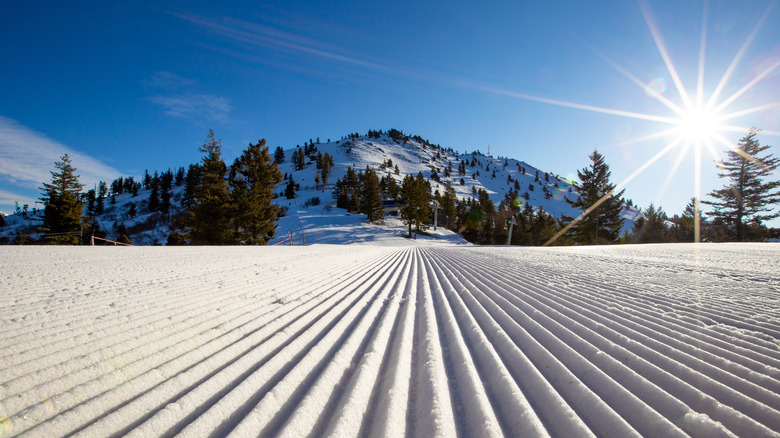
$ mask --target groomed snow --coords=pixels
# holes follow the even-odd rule
[[[0,247],[3,307],[0,313],[0,436],[321,436],[653,436],[779,436],[780,427],[780,244],[725,244],[542,248],[455,246],[433,237],[392,246],[390,237],[374,245],[330,245],[251,247]]]

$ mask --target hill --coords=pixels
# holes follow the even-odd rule
[[[351,134],[335,141],[320,142],[312,140],[300,146],[283,150],[284,158],[279,165],[282,174],[299,185],[293,200],[284,196],[285,180],[275,189],[279,196],[274,201],[287,211],[280,220],[277,236],[271,243],[279,243],[293,235],[293,241],[309,234],[308,243],[351,243],[376,241],[374,234],[400,237],[402,233],[397,222],[388,220],[385,226],[368,225],[363,214],[347,216],[347,211],[335,207],[332,194],[335,182],[345,176],[349,167],[357,171],[371,167],[382,177],[393,178],[400,184],[404,176],[422,174],[434,190],[443,193],[447,184],[451,184],[460,200],[475,199],[479,190],[485,190],[495,205],[512,202],[516,205],[530,204],[534,209],[540,208],[556,217],[563,215],[575,217],[580,213],[565,202],[565,197],[572,200],[579,196],[571,182],[515,158],[489,156],[480,152],[460,153],[431,143],[418,136],[405,135],[400,131],[392,129],[387,131],[369,131],[367,135]],[[150,188],[141,188],[134,197],[132,193],[108,194],[103,212],[94,216],[101,236],[114,241],[125,230],[133,243],[139,245],[165,244],[177,218],[183,214],[184,185],[174,185],[171,191],[171,207],[167,215],[149,210]],[[41,211],[22,210],[6,218],[6,226],[0,229],[0,238],[9,244],[17,234],[36,239],[35,226],[40,223]],[[326,181],[318,183],[317,156],[327,154],[333,159],[333,167]],[[624,229],[629,229],[639,213],[636,209],[628,208],[623,212],[627,222]],[[325,233],[347,226],[363,228],[360,233]],[[304,164],[297,168],[292,159],[296,153],[304,154]]]

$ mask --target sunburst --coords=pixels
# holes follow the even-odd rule
[[[493,89],[484,90],[528,100],[571,108],[660,123],[666,126],[651,134],[623,143],[630,144],[661,138],[669,139],[667,144],[626,178],[616,185],[614,192],[619,192],[631,181],[665,155],[676,149],[680,152],[671,172],[675,172],[679,167],[683,158],[691,149],[694,153],[694,195],[696,199],[695,230],[695,241],[700,242],[698,201],[701,197],[701,180],[702,150],[706,150],[716,162],[721,160],[717,145],[739,153],[749,159],[725,134],[731,132],[747,133],[753,127],[733,125],[728,122],[744,115],[770,110],[780,106],[780,102],[770,102],[745,108],[735,108],[735,101],[780,67],[780,60],[766,66],[738,90],[725,98],[720,98],[736,67],[762,27],[777,0],[768,7],[725,71],[718,84],[709,94],[709,98],[705,99],[704,74],[707,34],[708,2],[703,4],[698,65],[698,77],[695,90],[691,91],[685,87],[663,43],[648,5],[640,0],[639,4],[646,24],[680,99],[677,103],[664,96],[662,90],[658,91],[658,84],[644,82],[610,59],[596,52],[604,60],[643,90],[652,98],[657,100],[672,111],[673,115],[641,113],[621,110]],[[544,244],[551,244],[611,195],[611,191]],[[763,133],[780,136],[780,132],[770,130]]]

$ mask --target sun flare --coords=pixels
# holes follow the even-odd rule
[[[515,97],[566,107],[636,119],[658,122],[668,126],[645,136],[623,142],[625,146],[665,137],[668,144],[640,166],[594,205],[597,205],[609,196],[625,187],[628,183],[665,155],[677,148],[680,152],[677,159],[662,190],[666,188],[671,177],[678,169],[686,153],[691,150],[694,156],[693,171],[693,196],[696,201],[695,226],[695,242],[700,242],[699,221],[699,201],[701,197],[702,151],[706,150],[717,163],[721,158],[716,146],[725,146],[727,150],[745,155],[725,134],[730,132],[745,133],[756,128],[729,124],[727,121],[749,114],[762,112],[780,107],[780,101],[768,102],[753,106],[736,103],[737,99],[780,68],[780,60],[765,65],[750,79],[729,96],[721,96],[738,63],[768,16],[768,9],[763,15],[730,63],[716,87],[705,90],[704,77],[704,64],[706,49],[708,4],[703,5],[699,53],[698,74],[695,93],[690,93],[684,85],[670,57],[658,31],[647,3],[639,2],[643,16],[679,98],[677,102],[667,92],[666,80],[658,78],[646,83],[606,56],[599,54],[603,59],[644,91],[646,95],[660,102],[673,112],[674,116],[634,112],[513,93]],[[584,212],[546,242],[545,246],[553,242],[584,217]],[[764,131],[766,135],[780,135],[778,131]]]
[[[723,129],[718,123],[718,114],[712,110],[700,105],[692,105],[679,117],[678,122],[680,134],[693,145],[700,145],[706,142],[710,142],[715,138],[717,133]]]

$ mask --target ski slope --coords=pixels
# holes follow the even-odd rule
[[[391,245],[389,240],[374,245],[246,247],[0,247],[3,310],[0,314],[0,436],[288,436],[441,436],[739,436],[780,436],[780,244],[724,244],[549,248],[445,246],[430,240]]]

